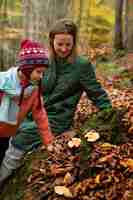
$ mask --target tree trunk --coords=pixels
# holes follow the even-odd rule
[[[122,22],[123,6],[124,1],[122,0],[118,0],[116,1],[115,10],[115,26],[114,41],[114,47],[116,50],[121,49],[123,49],[123,33]]]
[[[81,7],[81,0],[72,0],[72,17],[78,26],[79,24],[80,26],[80,21]]]
[[[0,5],[0,11],[4,14],[1,16],[1,20],[0,27],[2,31],[2,33],[4,36],[6,32],[5,29],[7,25],[8,27],[8,22],[7,7],[7,0],[3,0]],[[5,70],[5,66],[7,66],[8,62],[8,54],[7,56],[6,50],[8,46],[7,42],[6,44],[5,38],[4,40],[3,38],[0,46],[0,70]]]
[[[57,19],[63,18],[69,15],[70,11],[71,1],[69,0],[61,1],[63,0],[27,0],[23,0],[22,4],[23,6],[23,14],[24,12],[23,20],[24,32],[23,37],[29,38],[37,40],[41,40],[42,42],[47,39],[47,34],[51,25],[53,25]]]
[[[127,13],[128,4],[127,0],[125,0],[124,3],[124,16],[123,21],[124,19],[124,24],[123,29],[124,27],[123,34],[123,44],[125,49],[127,49],[128,35],[128,11]]]
[[[126,49],[127,47],[127,50],[132,52],[133,50],[133,0],[127,0],[127,42],[126,45],[127,43]]]
[[[80,20],[81,18],[80,23],[80,32],[83,33],[87,33],[88,35],[88,24],[90,9],[90,0],[81,0],[81,16]]]
[[[23,10],[24,16],[23,18],[24,34],[23,34],[25,38],[35,39],[37,40],[39,39],[39,35],[40,31],[39,33],[40,17],[40,12],[39,8],[41,7],[40,4],[40,0],[36,1],[37,0],[32,0],[26,1],[28,0],[23,0],[22,6],[23,4]]]

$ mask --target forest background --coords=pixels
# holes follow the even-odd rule
[[[102,45],[112,46],[116,49],[126,49],[131,51],[133,48],[133,0],[119,0],[115,1],[101,0],[37,0],[14,0],[16,1],[8,0],[0,0],[0,69],[2,70],[14,65],[19,47],[20,40],[27,37],[33,39],[46,43],[49,29],[57,19],[67,17],[73,19],[77,23],[79,30],[79,43],[82,47],[82,51],[84,54],[88,54],[88,49],[91,47],[98,47]]]
[[[77,23],[79,30],[79,35],[78,40],[80,52],[88,57],[96,66],[96,74],[98,79],[107,91],[113,106],[113,108],[117,110],[118,116],[110,113],[104,115],[104,113],[95,114],[96,109],[84,94],[81,98],[76,110],[74,122],[74,127],[77,131],[82,141],[81,146],[77,149],[69,149],[67,143],[61,136],[55,140],[55,150],[53,154],[49,156],[47,155],[44,147],[32,153],[30,153],[25,157],[24,164],[7,183],[0,195],[0,200],[64,200],[68,199],[85,200],[132,200],[133,198],[133,89],[133,0],[33,0],[0,0],[0,71],[5,70],[15,64],[21,39],[28,38],[38,40],[48,45],[48,32],[57,19],[64,18],[68,18],[72,19]],[[87,143],[82,134],[87,130],[93,130],[97,131],[100,135],[100,140],[93,143]],[[56,186],[60,186],[60,191],[56,190]],[[114,136],[112,144],[112,135]]]

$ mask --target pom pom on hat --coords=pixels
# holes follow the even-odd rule
[[[20,45],[20,46],[22,50],[26,44],[27,47],[27,44],[31,41],[27,39],[26,39],[22,41]]]

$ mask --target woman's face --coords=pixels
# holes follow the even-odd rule
[[[57,56],[61,58],[65,58],[70,55],[73,47],[74,42],[73,44],[73,36],[71,34],[65,33],[66,34],[62,33],[60,34],[56,34],[54,38],[53,44],[54,48],[54,50]]]
[[[40,81],[38,80],[42,79],[43,75],[47,68],[48,67],[46,67],[42,66],[44,67],[39,67],[34,69],[31,74],[30,76],[30,80],[33,81]]]

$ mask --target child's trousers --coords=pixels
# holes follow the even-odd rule
[[[4,180],[5,180],[11,175],[14,170],[18,168],[21,164],[20,160],[21,162],[21,160],[24,156],[24,151],[18,149],[14,147],[11,143],[11,138],[9,142],[9,147],[5,154],[5,156],[2,162],[0,169],[0,185],[2,184]]]
[[[0,138],[0,165],[4,157],[5,153],[5,152],[7,149],[9,145],[9,138],[11,137],[2,137],[4,138]]]

